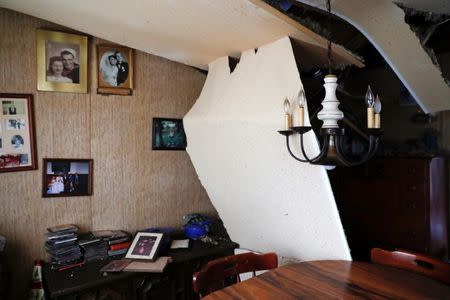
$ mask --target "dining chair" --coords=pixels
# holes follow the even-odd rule
[[[273,269],[278,267],[278,258],[276,253],[257,254],[249,252],[220,258],[208,262],[200,271],[193,274],[193,289],[201,298],[213,292],[238,282],[240,282],[239,274],[252,272],[253,276],[256,276],[256,271]]]
[[[450,264],[432,257],[422,254],[406,250],[398,249],[394,251],[389,251],[378,248],[373,248],[371,251],[371,262],[403,269],[418,273],[445,283],[450,285]]]

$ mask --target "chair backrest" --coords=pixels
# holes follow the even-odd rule
[[[251,272],[255,275],[255,271],[268,270],[278,267],[278,256],[274,253],[261,254],[249,253],[240,254],[219,258],[208,262],[200,271],[193,274],[193,290],[202,297],[212,292],[230,285],[239,282],[239,274]]]
[[[371,251],[371,262],[391,266],[415,272],[440,281],[450,285],[450,264],[446,262],[422,254],[400,249],[393,251],[388,251],[374,247]]]

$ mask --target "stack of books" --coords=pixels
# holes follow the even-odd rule
[[[108,241],[109,246],[108,255],[109,257],[118,258],[122,257],[123,255],[127,253],[128,250],[132,243],[130,235],[126,234],[121,237],[117,236],[109,240]]]
[[[131,244],[131,235],[125,231],[115,230],[104,230],[100,231],[95,231],[80,235],[78,243],[82,249],[84,258],[87,261],[100,260],[104,260],[108,258],[114,258],[112,259],[120,258],[126,253]]]
[[[51,269],[60,271],[63,270],[78,266],[83,263],[82,258],[82,254],[77,242],[77,235],[78,227],[71,225],[59,225],[47,229],[45,248],[50,258],[50,265]]]
[[[115,258],[113,259],[120,258],[125,254],[126,254],[131,244],[131,235],[125,231],[117,230],[106,230],[102,231],[97,231],[93,232],[94,235],[100,238],[107,243],[108,250],[107,253],[108,257]]]

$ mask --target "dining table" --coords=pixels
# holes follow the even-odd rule
[[[295,299],[450,299],[450,286],[443,283],[422,275],[388,266],[365,262],[337,260],[324,260],[322,261],[310,261],[286,265],[266,272],[260,275],[211,293],[202,299],[206,300],[243,299],[272,299],[276,300]]]

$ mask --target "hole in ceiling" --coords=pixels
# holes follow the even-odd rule
[[[413,9],[397,3],[396,5],[400,7],[405,13],[405,21],[416,35],[422,46],[433,62],[440,70],[442,76],[449,87],[450,85],[450,15],[446,14],[441,14]]]

